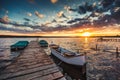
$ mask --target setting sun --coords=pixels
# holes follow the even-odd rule
[[[83,36],[88,36],[92,35],[88,32],[86,32],[81,35]]]

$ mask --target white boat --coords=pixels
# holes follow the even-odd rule
[[[71,65],[78,66],[84,66],[86,64],[85,57],[84,55],[81,55],[77,53],[72,52],[63,48],[62,48],[55,44],[51,44],[50,46],[51,52],[51,54],[58,58],[59,59],[63,62]]]

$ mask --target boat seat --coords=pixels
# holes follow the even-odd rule
[[[57,45],[56,45],[53,44],[49,46],[54,49],[58,49],[60,47]]]
[[[61,53],[61,48],[58,48],[57,51]]]
[[[64,56],[68,57],[72,57],[75,56],[75,53],[68,52],[64,52]]]

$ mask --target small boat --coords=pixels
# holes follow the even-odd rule
[[[50,46],[51,51],[52,52],[50,53],[59,59],[63,62],[69,64],[69,65],[78,66],[84,66],[86,64],[85,57],[84,55],[81,55],[77,53],[72,52],[68,50],[61,47],[58,46],[60,45],[52,44]]]
[[[18,42],[10,46],[12,52],[13,51],[22,50],[26,47],[28,47],[26,46],[30,43],[27,41],[18,41]]]
[[[40,44],[41,47],[48,47],[48,42],[44,40],[40,40],[39,44]]]

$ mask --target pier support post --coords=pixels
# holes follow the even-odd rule
[[[85,58],[86,61],[87,59],[87,52],[84,52]]]
[[[96,43],[96,52],[98,49],[98,45]]]
[[[116,48],[116,58],[120,57],[119,56],[119,50],[117,46]]]

